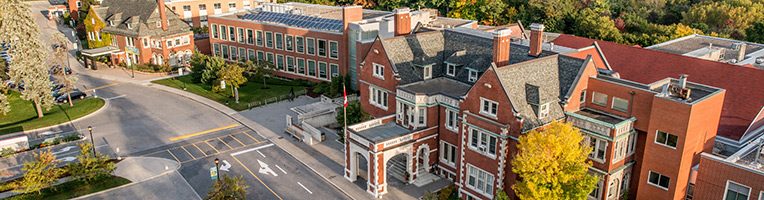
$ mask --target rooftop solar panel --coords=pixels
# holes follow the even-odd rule
[[[288,26],[292,26],[309,29],[327,30],[330,31],[341,32],[342,30],[343,24],[341,20],[337,20],[301,15],[289,14],[285,13],[263,12],[259,12],[257,13],[247,14],[241,17],[242,19],[249,20],[283,24]]]

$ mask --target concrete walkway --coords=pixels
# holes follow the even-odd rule
[[[226,106],[212,100],[181,90],[157,84],[149,84],[149,86],[155,88],[182,96],[206,105],[227,115],[236,121],[253,130],[260,134],[292,156],[294,157],[327,181],[351,198],[356,200],[365,199],[372,199],[372,196],[363,189],[345,179],[342,171],[335,171],[337,163],[329,159],[322,155],[315,155],[315,152],[308,152],[287,140],[279,140],[278,138],[285,136],[276,133],[260,124],[243,116],[236,111]],[[325,158],[320,160],[318,158]]]
[[[132,182],[132,183],[100,192],[79,197],[74,199],[174,199],[202,199],[178,172],[180,165],[178,162],[162,158],[150,157],[129,157],[118,163],[114,175],[126,178]]]

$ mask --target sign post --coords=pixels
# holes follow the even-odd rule
[[[212,167],[208,170],[210,170],[210,178],[213,180],[217,180],[218,174],[216,167]]]

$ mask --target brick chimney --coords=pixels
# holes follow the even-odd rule
[[[530,35],[529,48],[530,46],[529,56],[532,56],[537,57],[542,53],[543,39],[544,28],[545,28],[543,24],[536,23],[532,23],[530,27],[531,31]]]
[[[157,0],[157,4],[158,6],[157,8],[159,12],[161,21],[161,27],[163,31],[167,31],[168,29],[168,20],[166,14],[166,9],[164,0]]]
[[[510,36],[512,32],[509,28],[505,28],[493,31],[493,52],[492,50],[493,57],[492,62],[496,64],[497,67],[501,67],[509,64],[510,56],[510,45],[511,41]]]
[[[402,7],[404,8],[399,8],[394,10],[394,25],[395,31],[394,29],[395,36],[404,35],[408,35],[411,31],[411,24],[410,9],[406,7]]]
[[[363,17],[363,10],[361,6],[343,6],[342,8],[342,12],[343,28],[347,28],[349,24],[350,23],[354,22],[361,21]]]

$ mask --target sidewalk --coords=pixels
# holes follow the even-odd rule
[[[339,164],[327,157],[316,152],[310,153],[287,140],[283,140],[277,139],[284,136],[274,132],[258,123],[243,116],[234,110],[214,101],[185,91],[157,84],[151,84],[148,86],[185,97],[206,105],[222,113],[227,115],[236,121],[253,130],[260,134],[266,138],[312,170],[352,199],[360,200],[363,199],[372,199],[372,196],[363,189],[344,178],[343,173],[344,167],[340,167],[338,172],[336,165],[334,170],[331,165]],[[323,158],[321,161],[317,158]],[[337,155],[332,156],[337,158]]]
[[[133,183],[103,191],[79,197],[73,199],[202,199],[176,170],[181,166],[178,162],[162,158],[148,157],[129,157],[118,163],[114,175],[126,178]]]

